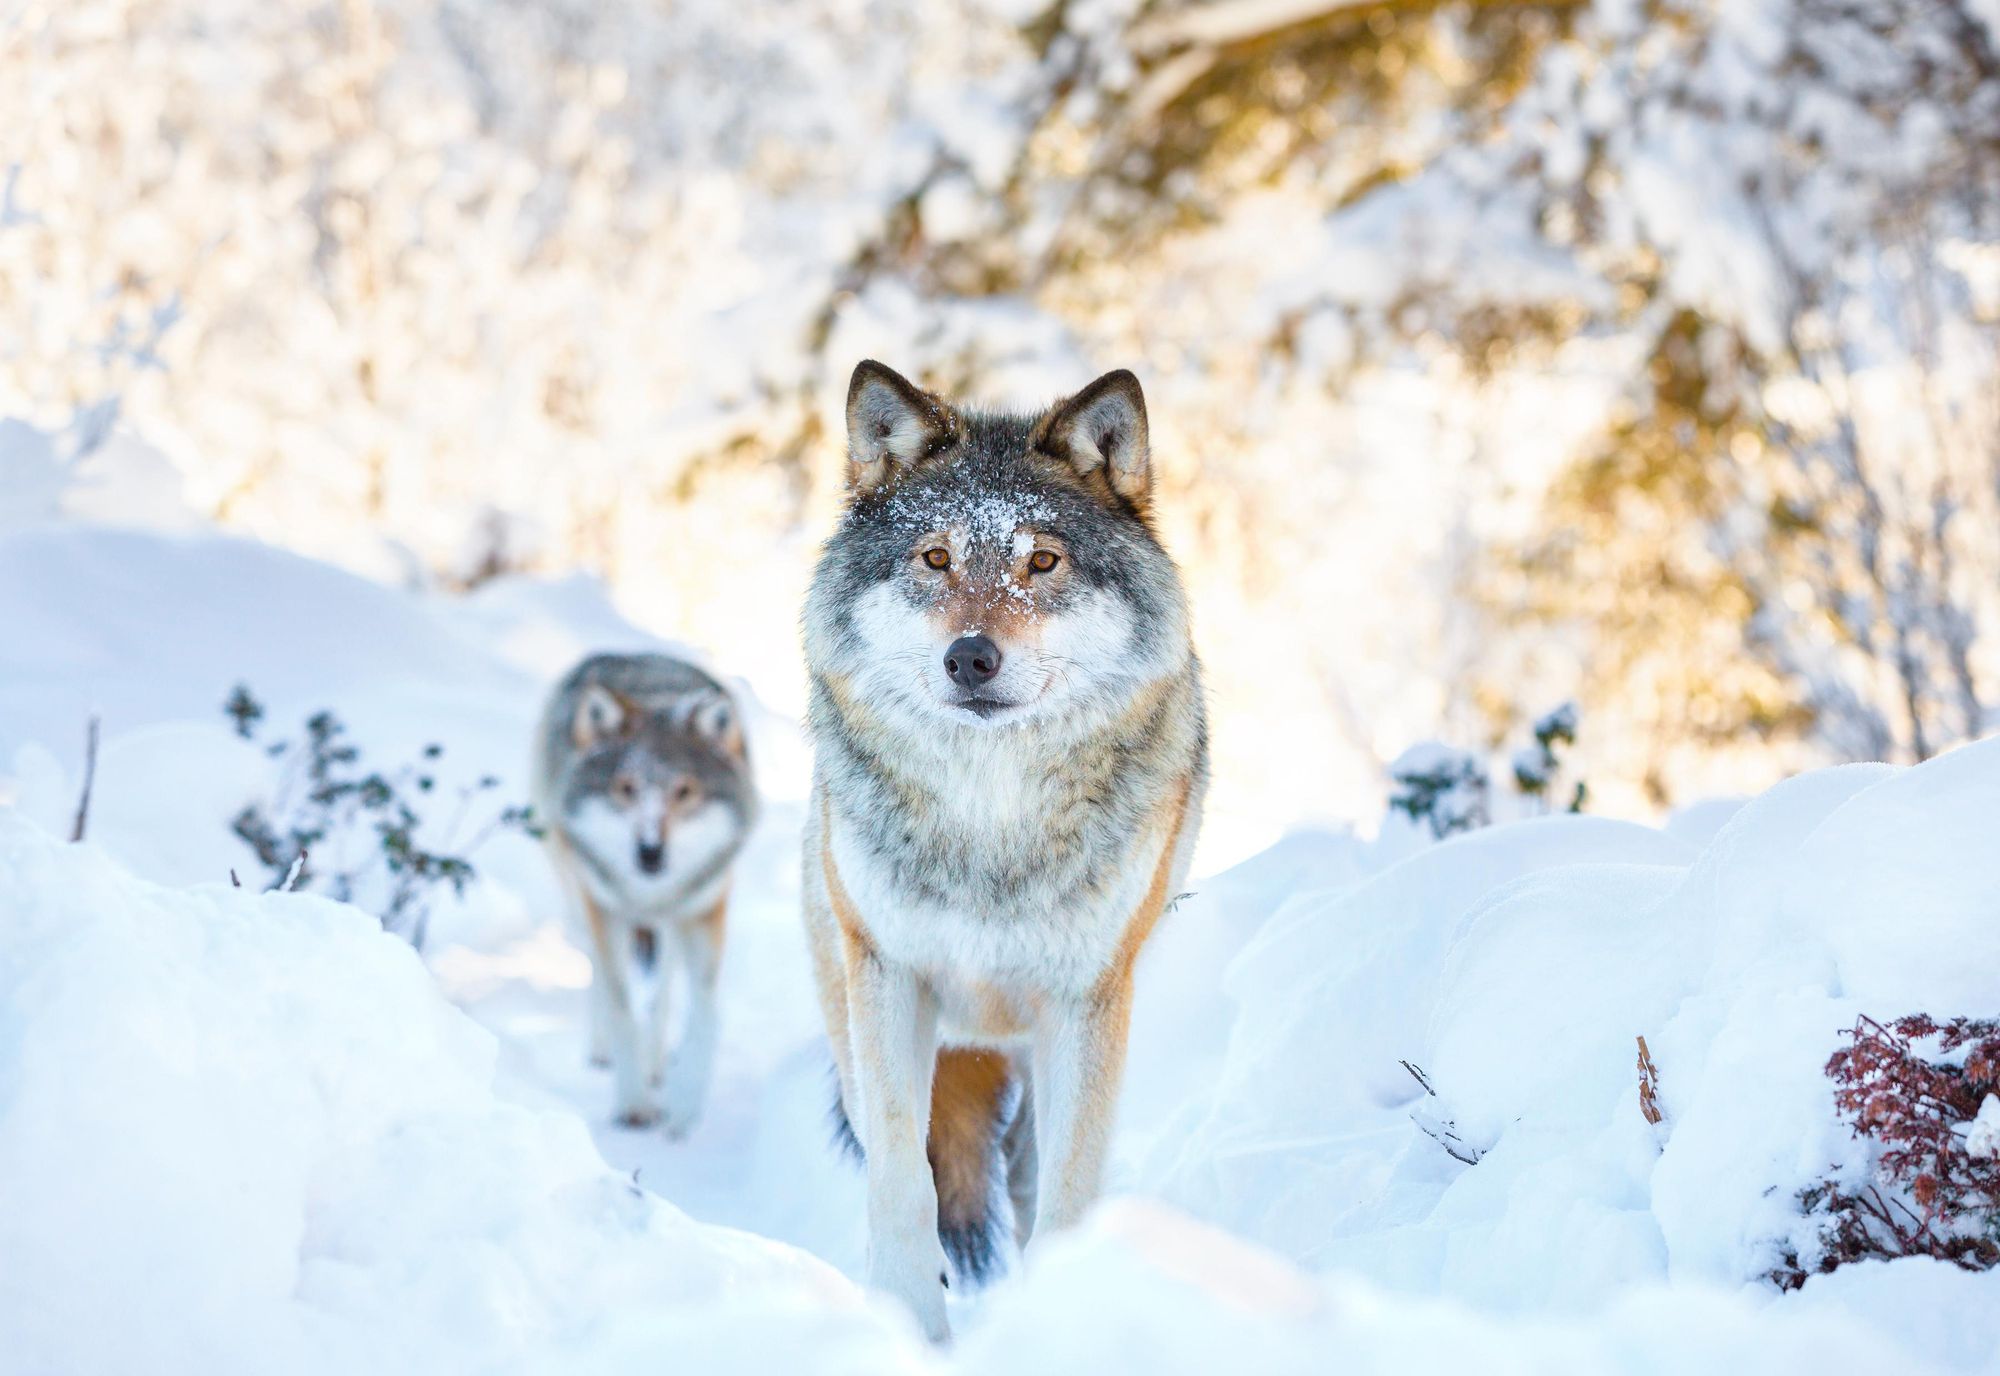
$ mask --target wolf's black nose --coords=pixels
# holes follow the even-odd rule
[[[659,873],[664,863],[665,849],[663,844],[642,844],[637,847],[637,863],[643,872],[650,875]]]
[[[998,675],[1003,655],[996,643],[984,635],[962,637],[951,644],[945,654],[944,665],[949,678],[962,687],[972,690],[981,686]]]

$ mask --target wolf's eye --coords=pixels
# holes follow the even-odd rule
[[[673,793],[673,801],[677,804],[685,805],[695,797],[696,789],[692,783],[687,781],[681,781],[676,786]]]
[[[921,557],[927,566],[936,570],[942,570],[948,568],[951,562],[950,553],[942,547],[933,547],[924,551]]]
[[[611,787],[612,795],[617,802],[624,805],[629,805],[635,801],[637,796],[637,786],[630,778],[621,777],[614,780]]]
[[[1034,552],[1029,561],[1031,571],[1037,573],[1049,573],[1060,563],[1060,556],[1054,551],[1043,549]]]

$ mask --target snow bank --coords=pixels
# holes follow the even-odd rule
[[[985,1324],[961,1346],[960,1370],[992,1376],[1019,1371],[1151,1372],[1188,1371],[1406,1376],[1410,1372],[1475,1371],[1503,1376],[1601,1376],[1609,1372],[1798,1371],[1841,1373],[1977,1370],[1990,1352],[1976,1345],[1991,1326],[1965,1320],[1982,1300],[1975,1279],[1929,1262],[1898,1277],[1911,1284],[1879,1288],[1878,1301],[1912,1305],[1896,1323],[1943,1322],[1945,1333],[1930,1340],[1949,1366],[1913,1360],[1908,1347],[1852,1312],[1853,1293],[1774,1307],[1716,1290],[1649,1287],[1630,1292],[1592,1318],[1509,1321],[1452,1302],[1392,1296],[1348,1276],[1314,1282],[1266,1253],[1153,1206],[1126,1202],[1102,1210],[1094,1225],[1052,1249],[1020,1287],[995,1298]]]
[[[235,683],[248,681],[274,709],[316,708],[351,694],[418,683],[505,682],[506,667],[418,599],[317,562],[259,543],[210,535],[189,537],[103,528],[49,527],[0,538],[0,766],[24,742],[39,742],[71,762],[80,756],[87,715],[100,711],[108,735],[164,720],[222,721],[220,707]]]
[[[1810,1256],[1816,1238],[1794,1203],[1797,1189],[1829,1172],[1865,1175],[1869,1154],[1835,1118],[1823,1063],[1857,1015],[1991,1013],[2000,1006],[2000,850],[1989,843],[2000,792],[2000,741],[1978,743],[1909,771],[1862,765],[1801,776],[1736,810],[1698,855],[1671,834],[1579,817],[1490,829],[1421,852],[1356,888],[1288,903],[1247,946],[1226,977],[1239,1008],[1220,1071],[1175,1132],[1162,1135],[1135,1183],[1308,1265],[1503,1311],[1594,1313],[1661,1279],[1736,1289],[1770,1304],[1760,1279],[1788,1246]],[[1977,1322],[1910,1277],[1936,1268],[1902,1262],[1808,1283],[1805,1295],[1885,1296],[1864,1317],[1889,1324],[1923,1293],[1945,1336],[1919,1350],[1949,1363],[1972,1321],[1988,1352],[2000,1351],[2000,1275],[1951,1280],[1953,1294],[1983,1296]],[[1640,1113],[1635,1038],[1643,1035],[1658,1066],[1666,1121],[1656,1129]],[[1417,1125],[1450,1134],[1459,1160]],[[1401,1061],[1423,1070],[1430,1094]]]
[[[0,815],[0,889],[9,899],[0,932],[0,1223],[0,1341],[15,1371],[336,1371],[511,1368],[644,1331],[652,1342],[685,1328],[710,1356],[759,1352],[765,1317],[799,1341],[851,1341],[860,1301],[846,1281],[802,1253],[691,1221],[606,1168],[575,1117],[520,1108],[495,1098],[493,1039],[442,1000],[416,956],[358,911],[305,896],[255,895],[222,887],[167,890],[130,878],[92,848],[63,846],[16,818]]]

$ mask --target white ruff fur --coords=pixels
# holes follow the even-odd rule
[[[648,788],[632,808],[621,811],[599,796],[587,799],[568,819],[565,827],[574,845],[597,863],[579,867],[585,884],[608,917],[626,921],[656,921],[698,916],[714,904],[726,883],[726,872],[713,877],[694,891],[686,889],[686,880],[704,868],[727,848],[736,832],[732,815],[720,802],[705,802],[688,817],[665,828],[665,863],[659,874],[646,874],[637,864],[637,848],[644,840],[660,838],[664,806],[663,790]]]

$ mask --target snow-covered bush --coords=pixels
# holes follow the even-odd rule
[[[1536,803],[1543,812],[1551,810],[1557,800],[1561,760],[1556,747],[1573,745],[1577,738],[1578,712],[1574,702],[1566,702],[1537,719],[1532,728],[1533,743],[1516,752],[1512,760],[1512,772],[1515,786],[1522,797]],[[1581,812],[1587,797],[1587,787],[1583,781],[1575,780],[1563,810]]]
[[[482,775],[446,803],[451,815],[443,827],[429,826],[419,808],[435,801],[441,744],[425,744],[420,759],[385,771],[361,767],[362,752],[334,712],[322,710],[309,716],[298,739],[258,742],[280,766],[280,778],[271,801],[248,803],[231,821],[232,832],[252,849],[272,888],[313,890],[376,912],[384,927],[423,949],[431,898],[440,885],[461,896],[476,874],[470,856],[494,833],[505,828],[534,829],[524,805],[501,806],[478,830],[462,835],[475,799],[500,787],[498,776]],[[240,738],[255,741],[266,710],[246,685],[237,685],[224,708]]]
[[[1575,703],[1565,703],[1537,718],[1531,727],[1532,742],[1515,753],[1511,760],[1512,796],[1496,797],[1490,768],[1482,754],[1436,742],[1422,742],[1407,749],[1390,764],[1389,808],[1428,828],[1436,840],[1522,815],[1541,815],[1551,811],[1559,793],[1563,765],[1558,748],[1576,743],[1578,718]],[[1581,779],[1572,782],[1564,807],[1567,812],[1581,812],[1589,790]]]
[[[1433,837],[1439,839],[1490,824],[1490,783],[1485,766],[1476,754],[1435,742],[1423,742],[1406,749],[1388,768],[1393,787],[1388,800],[1391,808],[1428,827]]]
[[[1789,1253],[1771,1278],[1786,1289],[1803,1285],[1807,1275],[1865,1259],[1928,1256],[1978,1271],[2000,1265],[2000,1020],[1952,1019],[1942,1024],[1924,1015],[1909,1015],[1886,1025],[1863,1016],[1847,1034],[1851,1043],[1831,1056],[1825,1073],[1836,1084],[1835,1104],[1856,1137],[1878,1148],[1871,1179],[1856,1184],[1833,1178],[1804,1187],[1798,1198],[1808,1215],[1821,1222],[1815,1258]]]

